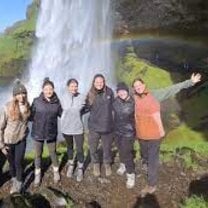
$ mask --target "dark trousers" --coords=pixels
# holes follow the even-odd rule
[[[84,136],[83,134],[75,135],[69,135],[63,134],[64,139],[65,138],[67,146],[67,151],[68,159],[71,160],[73,159],[74,151],[74,143],[75,141],[76,149],[76,153],[77,151],[76,157],[79,162],[82,163],[84,162],[84,153],[83,148],[84,140]]]
[[[118,149],[120,160],[120,162],[125,164],[126,170],[127,173],[130,174],[135,172],[134,154],[134,140],[133,138],[115,137],[115,142]]]
[[[5,145],[8,146],[8,154],[7,156],[9,164],[10,172],[10,173],[12,177],[16,177],[17,180],[22,182],[23,180],[23,165],[25,153],[26,147],[26,139],[23,139],[23,140],[15,144],[9,144]]]
[[[148,168],[147,175],[148,173],[148,185],[153,186],[155,186],[157,183],[158,176],[159,160],[159,155],[161,139],[157,140],[139,140],[141,150],[141,154],[143,163],[146,163]]]
[[[35,168],[37,169],[41,168],[42,159],[42,155],[43,151],[44,141],[39,141],[35,140],[34,142],[35,154]],[[53,142],[47,142],[47,145],[49,153],[52,163],[54,167],[58,167],[59,166],[56,150],[56,141],[51,141]]]
[[[93,163],[100,163],[99,158],[98,149],[100,139],[101,140],[103,151],[103,162],[106,164],[110,164],[112,161],[112,150],[113,134],[111,133],[101,133],[95,132],[91,130],[89,132],[89,139],[88,137],[89,143],[89,147],[90,151],[91,159]]]

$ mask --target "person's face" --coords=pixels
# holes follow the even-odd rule
[[[104,81],[102,77],[97,77],[94,82],[94,85],[95,89],[100,90],[102,90],[104,87]]]
[[[15,95],[15,99],[20,103],[25,103],[26,99],[26,94],[25,93],[22,93]]]
[[[78,90],[78,84],[75,82],[71,82],[68,86],[68,91],[73,94],[77,94]]]
[[[125,90],[119,90],[117,93],[118,97],[123,100],[126,100],[129,96],[128,92]]]
[[[54,88],[50,85],[45,85],[43,89],[43,93],[44,97],[49,99],[50,98],[52,97],[54,92]]]
[[[136,81],[133,85],[133,87],[136,93],[140,94],[144,93],[146,86],[145,84],[140,81]]]

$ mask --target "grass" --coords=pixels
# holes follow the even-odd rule
[[[208,202],[203,199],[205,198],[201,197],[193,196],[191,197],[186,199],[184,203],[179,207],[182,208],[207,208],[208,206]]]

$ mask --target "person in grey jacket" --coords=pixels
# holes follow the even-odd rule
[[[26,147],[26,138],[29,132],[28,127],[28,121],[30,114],[30,107],[27,98],[27,91],[24,85],[19,81],[21,80],[16,80],[14,84],[13,91],[13,99],[5,105],[3,110],[0,116],[0,148],[3,153],[8,159],[10,172],[12,179],[12,185],[9,193],[21,192],[22,188],[23,176],[23,164]]]
[[[145,196],[147,194],[151,194],[156,191],[157,180],[158,176],[159,156],[159,152],[161,140],[165,135],[165,133],[161,118],[160,111],[160,102],[161,102],[170,97],[175,95],[183,89],[189,88],[197,83],[201,80],[201,74],[192,74],[191,78],[185,81],[166,88],[155,90],[149,91],[146,86],[143,80],[138,78],[133,83],[133,88],[135,92],[135,114],[136,130],[137,138],[139,139],[140,147],[141,154],[143,162],[147,165],[147,180],[148,184],[142,191],[142,196]]]
[[[75,142],[76,146],[76,154],[77,152],[76,159],[78,160],[77,169],[77,176],[76,178],[78,182],[82,181],[83,179],[83,173],[84,153],[83,149],[84,137],[84,127],[82,119],[82,111],[85,105],[85,101],[86,97],[79,93],[78,90],[78,82],[77,80],[72,78],[68,80],[67,85],[67,92],[64,93],[61,98],[61,103],[63,110],[61,118],[61,131],[66,141],[67,146],[68,162],[67,177],[72,177],[74,169],[74,150],[73,145]]]

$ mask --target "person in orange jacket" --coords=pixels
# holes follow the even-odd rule
[[[142,195],[144,196],[148,193],[150,194],[155,192],[157,183],[159,162],[159,153],[161,140],[165,135],[165,133],[161,118],[160,106],[160,102],[165,100],[181,91],[183,89],[188,88],[194,85],[199,82],[200,82],[201,78],[201,74],[192,74],[191,78],[185,81],[166,88],[155,90],[150,91],[146,86],[143,80],[139,78],[134,80],[133,84],[135,103],[135,111],[136,133],[137,137],[139,140],[142,158],[143,162],[147,167],[147,176],[148,184],[142,191]]]

